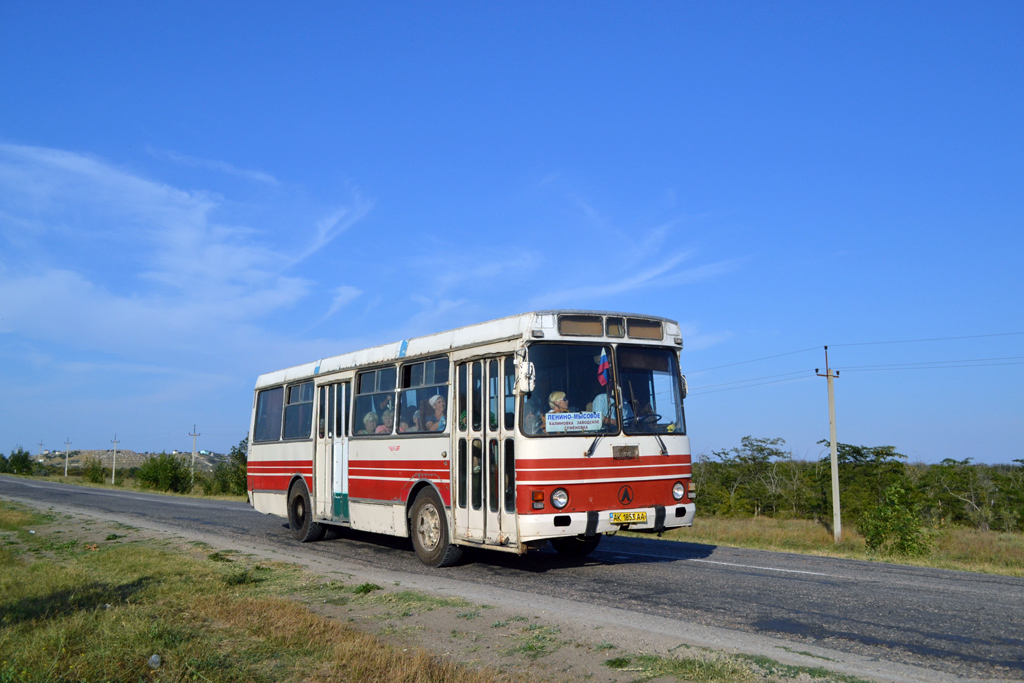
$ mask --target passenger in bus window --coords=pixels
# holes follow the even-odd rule
[[[549,394],[548,402],[549,404],[549,412],[556,413],[564,413],[568,412],[568,399],[565,392],[560,391],[554,391]]]
[[[391,434],[394,423],[394,413],[390,410],[385,410],[382,415],[383,424],[376,426],[375,433],[380,434]]]
[[[400,416],[398,430],[399,433],[404,433],[412,431],[413,422],[413,418],[412,416],[414,411],[412,406],[402,405],[400,411]]]
[[[425,425],[427,431],[433,431],[440,432],[445,430],[446,422],[446,401],[443,395],[438,394],[430,398],[428,402],[433,411],[433,415],[428,415]]]
[[[595,397],[590,410],[601,414],[603,425],[614,425],[617,423],[614,398],[606,392],[602,392]]]
[[[378,418],[375,412],[367,412],[364,416],[362,420],[364,428],[356,433],[359,435],[374,434],[378,426]]]

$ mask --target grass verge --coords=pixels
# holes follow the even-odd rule
[[[221,552],[207,556],[156,548],[137,542],[63,542],[58,552],[46,532],[29,533],[48,518],[5,501],[0,504],[0,683],[61,680],[234,681],[423,681],[454,683],[506,680],[502,675],[461,666],[423,651],[400,652],[374,637],[313,613],[299,602],[278,595],[293,594],[308,581],[291,565],[260,564]]]

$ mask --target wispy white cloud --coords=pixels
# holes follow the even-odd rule
[[[231,215],[231,203],[216,193],[182,190],[81,154],[44,148],[0,144],[0,239],[11,248],[0,251],[0,331],[85,348],[142,356],[169,350],[255,347],[259,342],[282,337],[270,330],[241,335],[241,330],[256,327],[269,316],[295,306],[314,289],[308,276],[289,276],[288,269],[350,228],[371,209],[369,201],[339,208],[308,229],[311,246],[297,254],[283,255],[260,227],[235,225],[222,220]],[[335,310],[355,296],[352,289],[338,288],[332,304]]]
[[[294,261],[298,262],[304,260],[326,246],[343,233],[365,217],[373,207],[373,202],[365,199],[360,194],[354,193],[352,205],[347,205],[336,208],[328,215],[316,222],[314,235],[312,241],[307,247]]]
[[[192,167],[205,168],[259,183],[275,186],[280,184],[278,180],[270,174],[254,170],[240,168],[223,161],[199,158],[167,150],[160,150],[147,146],[146,151],[153,157]]]

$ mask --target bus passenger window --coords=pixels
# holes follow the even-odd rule
[[[400,383],[399,402],[399,433],[432,432],[447,432],[449,362],[446,357],[403,365]]]
[[[286,404],[284,414],[284,439],[304,439],[310,437],[313,409],[314,387],[313,382],[307,382],[294,386],[288,387]]]
[[[357,395],[355,401],[355,414],[352,427],[353,433],[357,435],[389,434],[393,431],[394,415],[394,395],[397,371],[394,365],[358,374]]]

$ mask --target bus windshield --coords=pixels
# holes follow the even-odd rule
[[[617,412],[615,406],[611,346],[596,344],[532,344],[528,358],[535,368],[536,380],[534,391],[523,395],[521,411],[523,432],[530,435],[600,434],[618,433],[619,429]]]
[[[675,354],[667,349],[620,346],[617,351],[617,373],[622,399],[623,429],[626,434],[665,433],[685,434],[679,376]]]
[[[523,395],[521,411],[523,433],[530,435],[617,434],[621,429],[627,434],[685,434],[678,372],[675,355],[671,349],[619,346],[615,353],[608,345],[540,343],[530,346],[529,359],[534,366],[536,379],[534,392]],[[614,375],[618,376],[622,406],[618,405]]]

